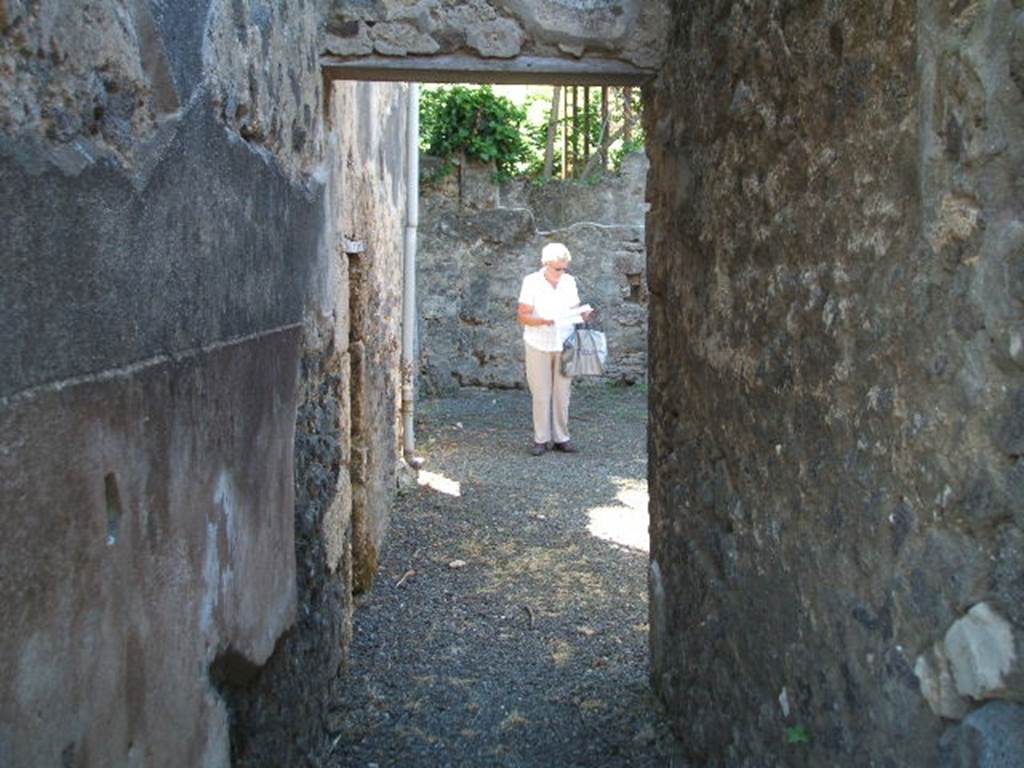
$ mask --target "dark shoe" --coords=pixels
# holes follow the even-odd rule
[[[554,443],[553,448],[554,450],[566,453],[574,453],[578,452],[577,447],[570,441],[566,441],[561,443]]]
[[[546,452],[547,448],[546,443],[533,443],[529,449],[530,455],[534,456],[538,456],[542,455]]]

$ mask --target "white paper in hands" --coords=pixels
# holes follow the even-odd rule
[[[577,307],[573,308],[560,315],[552,319],[558,324],[575,324],[584,322],[582,315],[593,311],[593,308],[588,304],[584,304]]]

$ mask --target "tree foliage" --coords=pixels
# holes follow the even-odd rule
[[[526,112],[506,98],[494,94],[490,86],[470,87],[457,85],[447,88],[423,92],[420,102],[421,116],[421,146],[426,152],[443,160],[446,169],[450,169],[455,158],[461,155],[484,162],[494,162],[500,177],[508,177],[514,174],[520,163],[530,160],[531,149],[523,137],[523,125],[526,120]]]
[[[493,92],[490,86],[456,85],[422,90],[420,99],[421,147],[425,152],[442,160],[440,175],[449,173],[459,157],[495,164],[499,178],[506,179],[514,175],[523,175],[543,181],[545,151],[548,145],[553,96],[551,90],[542,95],[528,94],[523,106]],[[624,154],[643,148],[644,139],[640,118],[642,107],[639,91],[615,88],[607,90],[607,112],[602,105],[602,89],[590,89],[589,99],[581,86],[562,88],[558,120],[553,123],[552,160],[554,175],[572,178],[599,177],[603,169],[619,170]],[[528,112],[534,102],[547,106],[540,121],[534,108],[534,123],[528,119]]]

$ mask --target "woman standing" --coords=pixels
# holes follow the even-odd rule
[[[577,452],[568,432],[568,417],[572,378],[561,376],[560,366],[563,344],[570,335],[582,314],[572,311],[581,306],[574,278],[566,272],[572,256],[564,244],[550,243],[542,249],[542,269],[524,277],[518,301],[517,319],[524,327],[525,362],[527,381],[532,397],[534,440],[529,452],[535,456],[543,455],[551,443],[554,450],[570,453]],[[589,310],[581,316],[585,320],[592,314]]]

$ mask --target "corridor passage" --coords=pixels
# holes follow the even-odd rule
[[[350,665],[332,718],[332,766],[683,766],[676,743],[648,686],[646,436],[646,398],[641,388],[595,386],[575,389],[570,427],[581,453],[529,457],[529,398],[518,391],[466,391],[456,398],[422,402],[418,416],[419,453],[428,459],[417,487],[399,498],[376,585],[357,610]]]

